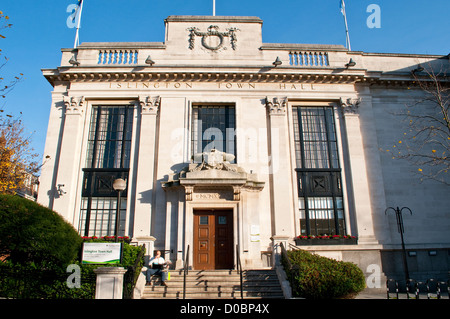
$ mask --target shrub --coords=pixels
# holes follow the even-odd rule
[[[354,264],[349,262],[338,261],[328,258],[316,255],[303,250],[295,250],[286,252],[291,263],[294,267],[298,267],[298,272],[295,272],[291,284],[298,297],[310,299],[325,299],[348,298],[361,291],[365,288],[365,280],[363,272]],[[292,270],[287,270],[288,276],[292,274]]]
[[[51,268],[57,266],[63,268],[67,265],[77,256],[81,243],[81,238],[71,224],[65,221],[60,215],[53,211],[32,201],[17,196],[9,195],[0,195],[0,256],[9,261],[15,264],[37,264],[42,266]]]
[[[0,297],[9,298],[32,298],[47,299],[51,298],[78,299],[92,299],[95,295],[96,274],[92,271],[98,267],[102,267],[106,265],[87,265],[81,264],[81,245],[83,240],[74,228],[55,212],[36,203],[17,196],[7,195],[0,195]],[[129,269],[134,268],[138,255],[143,248],[129,245],[129,237],[118,238],[123,242],[122,264],[113,265]],[[65,271],[69,264],[76,264],[80,266],[81,274],[81,288],[69,288],[66,281],[71,274]],[[131,295],[134,284],[130,283],[126,285],[127,298]],[[91,239],[91,241],[104,242],[114,240],[113,236],[99,239]],[[138,273],[143,264],[143,255],[136,267]]]

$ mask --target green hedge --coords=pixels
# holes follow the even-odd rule
[[[7,260],[16,264],[38,264],[43,267],[47,267],[52,268],[56,267],[65,268],[77,255],[82,241],[76,230],[57,213],[49,209],[34,202],[18,196],[10,195],[0,195],[0,256]]]
[[[313,254],[303,250],[287,251],[287,255],[294,268],[298,268],[298,272],[292,269],[291,271],[284,260],[284,267],[291,281],[291,286],[296,293],[294,297],[300,297],[310,299],[327,299],[350,298],[365,288],[365,278],[363,273],[354,263],[339,261]]]
[[[79,236],[76,230],[59,215],[55,212],[32,201],[17,196],[7,195],[0,195],[0,298],[29,298],[50,299],[61,298],[92,299],[95,295],[95,288],[96,276],[93,270],[106,265],[86,265],[80,264],[82,241],[111,241],[111,238],[105,238],[88,240]],[[129,270],[135,266],[138,274],[143,264],[143,258],[135,265],[138,255],[142,251],[142,247],[133,246],[128,243],[128,238],[122,238],[123,246],[123,256],[122,263],[115,265]],[[75,264],[80,266],[81,276],[81,288],[68,288],[67,279],[72,273],[66,271],[68,265]],[[128,284],[125,290],[126,297],[130,297],[134,284]]]

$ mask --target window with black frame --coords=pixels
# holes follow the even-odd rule
[[[118,194],[113,188],[113,181],[118,178],[128,179],[132,133],[134,105],[122,106],[105,106],[93,106],[91,116],[87,152],[82,191],[82,197],[79,232],[85,236],[114,236]],[[127,190],[121,192],[119,236],[123,236],[125,232],[125,224],[127,200]]]
[[[236,156],[235,115],[235,107],[231,105],[195,105],[192,110],[192,120],[191,145],[192,155],[199,153],[208,152],[212,149],[231,154]],[[235,159],[232,163],[236,163],[236,157]]]
[[[341,171],[339,161],[334,114],[332,107],[293,106],[293,119],[298,189],[298,196],[300,215],[300,223],[301,235],[345,235],[345,226],[341,179]]]

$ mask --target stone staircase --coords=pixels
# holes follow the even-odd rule
[[[190,270],[186,278],[186,299],[241,299],[240,284],[240,275],[234,270]],[[243,299],[250,299],[273,298],[280,299],[284,298],[282,290],[275,270],[269,269],[264,269],[260,270],[243,270]],[[144,288],[142,299],[155,299],[159,298],[178,299],[183,299],[183,280],[184,276],[182,270],[172,270],[170,273],[171,278],[167,283],[168,287],[160,286],[160,277],[154,276],[152,279],[152,285]]]

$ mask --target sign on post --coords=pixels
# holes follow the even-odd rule
[[[121,262],[122,252],[122,243],[84,243],[82,253],[82,264],[118,264]]]

